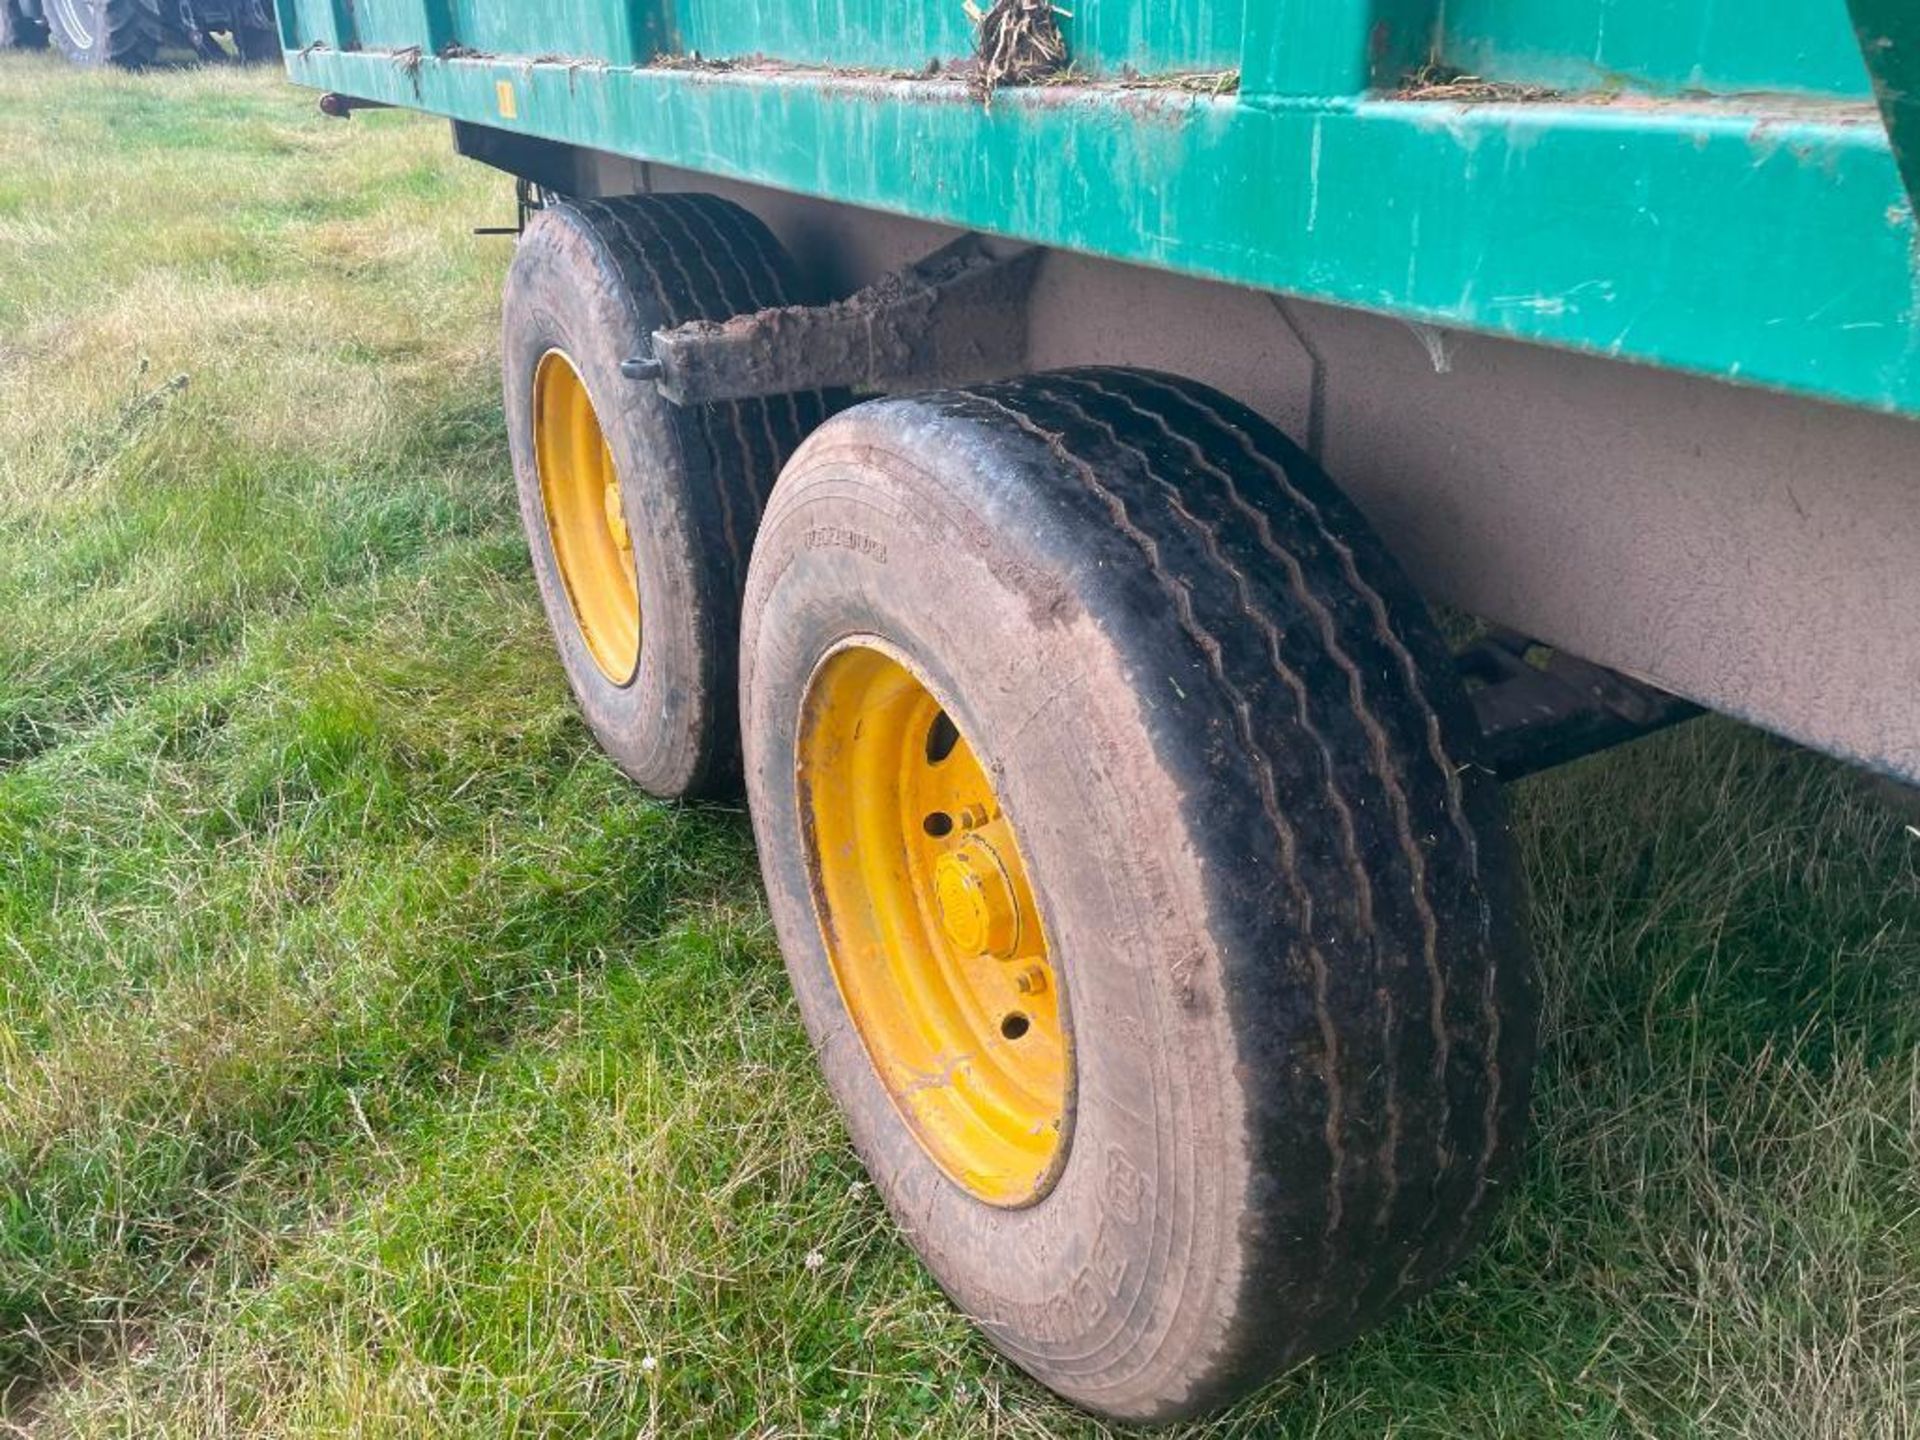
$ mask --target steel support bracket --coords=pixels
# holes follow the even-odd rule
[[[1505,781],[1516,780],[1661,730],[1704,713],[1698,706],[1641,681],[1556,650],[1550,650],[1512,632],[1497,630],[1456,658],[1459,671],[1472,688],[1470,697],[1483,737],[1483,760]]]
[[[621,366],[627,378],[655,381],[666,399],[682,406],[819,389],[898,390],[971,383],[1018,374],[1027,367],[1027,302],[1042,250],[1036,247],[1012,247],[970,233],[904,270],[891,273],[847,299],[822,306],[781,306],[719,322],[697,321],[653,334],[651,356],[631,359]]]

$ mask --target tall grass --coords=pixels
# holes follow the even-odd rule
[[[191,70],[134,77],[81,76],[34,57],[4,57],[0,86],[0,1425],[36,1435],[534,1433],[1028,1436],[1103,1433],[998,1362],[911,1261],[849,1153],[787,998],[739,814],[661,807],[636,796],[594,751],[565,698],[519,544],[496,392],[494,314],[506,243],[468,235],[511,203],[504,181],[452,158],[440,127],[394,113],[329,123],[271,74]],[[1903,1436],[1920,1416],[1920,921],[1913,835],[1829,763],[1715,722],[1524,785],[1514,794],[1550,1008],[1529,1172],[1484,1253],[1440,1292],[1352,1350],[1305,1367],[1197,1435]]]

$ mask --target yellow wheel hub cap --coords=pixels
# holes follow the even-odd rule
[[[894,656],[865,644],[832,653],[815,674],[803,710],[799,750],[799,790],[820,925],[839,992],[891,1099],[928,1153],[958,1184],[989,1204],[1016,1205],[1045,1193],[1063,1153],[1073,1077],[1064,998],[1014,831],[975,752],[922,682]]]
[[[1012,958],[1019,938],[1020,912],[1012,882],[994,851],[983,842],[971,842],[939,856],[934,865],[934,884],[939,915],[948,940],[963,956]]]
[[[600,671],[616,685],[627,685],[638,666],[641,620],[634,556],[622,506],[618,474],[590,396],[574,365],[561,351],[546,353],[536,371],[533,399],[535,456],[550,541],[581,634]]]

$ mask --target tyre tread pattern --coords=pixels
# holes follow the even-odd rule
[[[1253,1226],[1238,1348],[1205,1383],[1227,1396],[1290,1362],[1339,1343],[1434,1283],[1471,1247],[1517,1158],[1533,1047],[1534,981],[1507,891],[1508,860],[1490,774],[1474,767],[1475,730],[1444,646],[1417,597],[1353,506],[1271,426],[1215,392],[1171,376],[1087,368],[939,396],[947,412],[1022,432],[1085,492],[1085,520],[1104,522],[1141,563],[1142,607],[1167,616],[1221,720],[1214,741],[1227,782],[1205,803],[1244,818],[1235,834],[1272,859],[1216,881],[1251,947],[1222,943],[1222,956],[1250,955],[1244,973],[1226,975],[1250,1026],[1272,1017],[1280,1033],[1244,1037],[1272,1084],[1249,1090],[1257,1170],[1297,1178],[1271,1191]]]
[[[48,27],[52,38],[71,63],[87,67],[108,65],[128,69],[148,68],[158,56],[163,30],[162,19],[155,0],[93,0],[92,20],[96,33],[92,45],[82,45],[61,22],[56,11],[49,11]]]
[[[556,202],[601,240],[629,296],[644,299],[636,314],[643,335],[660,316],[668,328],[694,320],[720,320],[791,302],[798,292],[785,251],[755,216],[723,198],[691,192]],[[730,664],[738,645],[739,605],[757,524],[773,485],[788,458],[827,412],[819,395],[802,395],[684,407],[677,412],[694,504],[709,507],[703,529],[719,542],[712,556],[714,650]],[[701,790],[727,792],[738,786],[738,694],[730,677],[713,685],[714,767]]]
[[[616,252],[628,265],[627,284],[651,296],[670,325],[727,318],[790,302],[796,290],[784,252],[756,219],[736,205],[711,195],[675,193],[569,203],[593,226],[622,240]],[[818,394],[692,406],[701,430],[719,503],[727,509],[727,555],[734,577],[743,582],[755,525],[781,466],[826,412]]]

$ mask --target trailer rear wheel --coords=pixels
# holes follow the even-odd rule
[[[780,467],[826,410],[815,394],[679,409],[620,373],[621,361],[649,353],[653,331],[697,319],[720,320],[795,299],[790,263],[773,235],[742,209],[710,195],[665,195],[554,203],[534,216],[511,264],[504,305],[504,384],[514,466],[536,575],[569,680],[591,731],[620,767],[651,793],[665,797],[730,792],[739,784],[736,671],[739,599],[758,515]]]
[[[1475,1241],[1513,1172],[1524,1124],[1537,1003],[1495,783],[1471,764],[1476,732],[1447,652],[1424,608],[1364,522],[1304,455],[1246,409],[1196,384],[1141,372],[1090,370],[863,405],[816,432],[782,475],[757,544],[745,603],[742,672],[748,791],[773,913],[806,1023],[858,1149],[898,1220],[941,1284],[1015,1362],[1074,1401],[1122,1419],[1171,1419],[1232,1399],[1294,1361],[1342,1342],[1434,1283]]]
[[[71,63],[84,67],[113,66],[134,69],[150,66],[159,52],[163,29],[158,0],[45,0],[45,13],[51,38]]]

